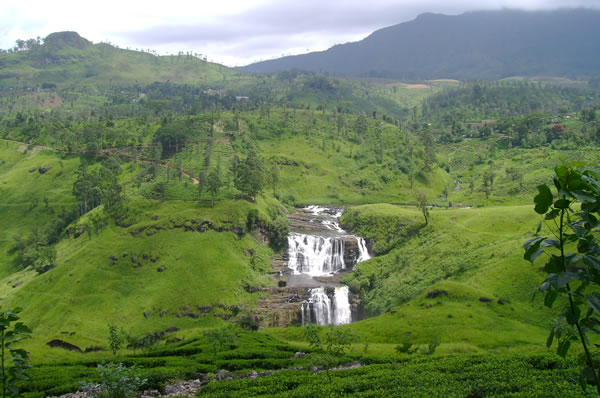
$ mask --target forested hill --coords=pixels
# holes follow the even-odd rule
[[[206,61],[190,54],[179,53],[179,55],[159,56],[143,50],[139,51],[124,49],[105,43],[92,43],[75,32],[55,32],[45,38],[43,44],[29,39],[26,47],[19,51],[12,52],[0,51],[0,90],[14,88],[18,89],[30,87],[55,88],[89,88],[107,84],[118,85],[149,84],[157,81],[200,85],[220,82],[239,74],[224,66]]]
[[[406,79],[428,79],[445,78],[468,79],[499,79],[512,76],[562,76],[576,78],[599,76],[600,70],[600,11],[585,9],[531,12],[510,10],[477,12],[470,12],[455,16],[436,14],[422,14],[414,20],[378,30],[361,41],[334,46],[328,50],[256,63],[242,68],[248,72],[275,72],[294,68],[338,75],[352,75]]]

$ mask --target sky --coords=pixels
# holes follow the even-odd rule
[[[210,60],[230,66],[239,66],[262,60],[326,49],[334,45],[360,40],[377,29],[411,20],[423,12],[432,12],[453,15],[469,11],[509,8],[532,10],[580,7],[600,8],[600,0],[217,0],[163,0],[159,1],[105,0],[101,2],[90,2],[79,0],[30,1],[26,0],[1,0],[0,5],[0,48],[6,49],[14,46],[17,39],[42,38],[56,31],[75,31],[92,42],[109,42],[124,48],[153,50],[162,55],[176,54],[180,51],[203,54]]]

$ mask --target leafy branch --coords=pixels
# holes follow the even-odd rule
[[[548,276],[538,289],[544,294],[544,304],[551,309],[558,297],[566,295],[567,303],[562,309],[546,341],[548,348],[557,340],[557,352],[560,356],[565,357],[573,341],[579,340],[585,353],[585,363],[582,369],[579,381],[584,391],[589,383],[594,385],[600,394],[600,387],[598,370],[592,359],[592,345],[588,336],[591,331],[600,335],[600,294],[597,289],[600,285],[600,248],[595,236],[600,232],[598,216],[600,209],[600,181],[597,170],[586,167],[580,163],[563,163],[555,168],[554,186],[556,190],[556,197],[545,183],[537,187],[539,193],[534,197],[535,211],[543,216],[552,237],[537,236],[524,243],[524,258],[532,263],[544,253],[549,257],[543,269]],[[540,233],[542,226],[540,221],[536,234]]]

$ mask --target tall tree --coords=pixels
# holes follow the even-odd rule
[[[415,193],[416,205],[417,207],[422,213],[424,217],[425,221],[425,227],[426,225],[427,227],[430,216],[428,204],[428,199],[425,193],[420,191],[416,192]]]
[[[239,164],[236,171],[235,180],[235,187],[246,197],[251,200],[264,189],[265,181],[265,169],[263,161],[258,156],[255,152],[251,152],[245,160]]]
[[[215,197],[218,193],[219,190],[222,185],[222,182],[219,174],[220,174],[217,168],[211,170],[207,177],[207,189],[211,196],[211,207],[214,207],[214,201]]]

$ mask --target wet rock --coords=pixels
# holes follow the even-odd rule
[[[485,302],[485,303],[493,301],[492,300],[492,299],[485,297],[480,297],[479,300],[481,302]]]
[[[148,319],[150,317],[151,313],[149,312],[144,312],[143,315],[145,319]]]
[[[85,353],[94,352],[103,351],[103,348],[99,346],[89,346],[91,347],[86,347],[84,351]]]
[[[296,352],[294,356],[296,358],[303,358],[307,355],[303,352]]]
[[[44,167],[40,167],[38,170],[38,171],[40,174],[44,174],[51,170],[51,167],[46,168]]]
[[[166,269],[167,268],[163,265],[160,266],[156,269],[158,273],[159,272],[160,274],[160,272],[164,272]]]

